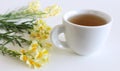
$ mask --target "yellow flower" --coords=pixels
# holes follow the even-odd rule
[[[47,49],[42,47],[37,43],[40,42],[39,43],[43,43],[45,42],[41,42],[37,41],[38,40],[33,40],[29,48],[29,50],[21,50],[21,54],[20,59],[21,60],[27,64],[31,67],[35,68],[39,68],[40,67],[47,62],[48,62],[48,56],[49,58],[48,54],[49,54]],[[51,45],[49,43],[46,44]],[[32,52],[31,53],[31,51],[32,51]]]
[[[48,35],[44,35],[43,38],[43,39],[47,39],[48,37]]]
[[[42,52],[45,56],[46,55],[48,54],[48,50],[44,49],[43,48]]]
[[[38,46],[37,42],[36,44],[35,42],[33,45],[32,43],[32,48],[37,48]]]
[[[43,40],[48,39],[51,29],[52,28],[48,26],[44,20],[40,19],[38,19],[35,23],[33,30],[31,32],[31,37],[36,39],[39,40]]]
[[[26,62],[28,59],[29,58],[25,55],[21,55],[20,57],[20,61],[21,60]]]
[[[35,62],[37,61],[29,57],[26,56],[28,55],[22,55],[19,57],[21,58],[19,59],[23,61],[31,67],[35,68],[39,68],[43,65],[39,62]]]
[[[39,30],[43,30],[44,28],[45,27],[41,26],[40,25]]]
[[[23,49],[20,51],[23,55],[25,52],[25,50]]]
[[[37,42],[38,41],[33,40],[35,41],[32,41],[32,43],[29,49],[29,51],[34,52],[36,51],[39,45]]]
[[[42,58],[43,54],[40,52],[36,55],[36,59],[41,58]]]
[[[37,33],[36,37],[40,38],[41,37],[39,33]]]
[[[37,59],[41,58],[45,55],[48,55],[48,51],[45,49],[41,49],[43,50],[39,52],[35,57]]]
[[[30,50],[30,51],[35,52],[37,49],[37,47],[32,47]]]
[[[36,62],[32,59],[28,59],[26,63],[31,67],[36,68],[38,68],[42,66],[40,63]]]
[[[51,5],[53,6],[48,6],[45,10],[45,12],[49,14],[49,16],[54,16],[60,13],[61,9],[58,5]]]

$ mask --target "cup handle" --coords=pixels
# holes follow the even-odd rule
[[[50,37],[51,35],[51,40],[54,45],[59,48],[68,48],[68,46],[66,42],[67,41],[63,41],[59,40],[59,37],[58,37],[62,32],[63,34],[65,30],[64,25],[65,24],[60,24],[62,25],[58,25],[54,27],[52,31]],[[64,33],[64,35],[65,35],[65,34]]]

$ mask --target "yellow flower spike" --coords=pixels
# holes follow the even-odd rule
[[[21,50],[21,53],[24,54],[25,52],[25,55],[22,55],[20,57],[21,60],[25,62],[31,67],[35,68],[39,68],[44,64],[47,62],[48,62],[49,53],[48,50],[49,47],[52,47],[52,44],[46,41],[49,40],[50,33],[51,29],[52,28],[48,26],[44,20],[40,18],[41,19],[37,19],[34,23],[36,24],[32,27],[34,28],[32,29],[30,34],[32,41],[32,42],[28,50],[29,51]],[[61,10],[59,6],[55,5],[51,6],[50,6],[45,9],[45,13],[48,13],[44,15],[49,16],[47,15],[52,16],[53,16],[57,15],[60,11]],[[28,10],[32,12],[36,12],[35,13],[39,11],[39,7],[40,7],[38,2],[34,2],[30,3]],[[42,45],[42,49],[41,47]],[[38,44],[39,43],[41,44]]]
[[[21,55],[20,57],[20,61],[21,60],[26,62],[28,59],[29,58],[25,55]]]

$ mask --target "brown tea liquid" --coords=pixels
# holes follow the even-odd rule
[[[69,21],[73,23],[78,25],[91,26],[98,26],[106,24],[108,22],[106,20],[98,16],[90,14],[84,14],[80,15],[74,16],[68,19]]]

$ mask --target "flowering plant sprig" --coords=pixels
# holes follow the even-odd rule
[[[59,6],[55,5],[49,6],[43,10],[40,10],[40,5],[39,0],[37,0],[30,3],[29,6],[20,8],[20,9],[12,11],[8,13],[0,15],[0,29],[5,32],[1,32],[0,35],[0,50],[3,54],[4,55],[9,55],[17,58],[24,62],[28,65],[33,68],[39,68],[47,62],[49,58],[49,50],[52,46],[51,42],[49,40],[50,33],[51,29],[51,27],[47,25],[45,21],[42,19],[57,15],[60,12],[61,8]],[[21,47],[23,47],[21,50],[16,51],[11,49],[6,46],[9,43],[13,43],[14,46],[16,43]],[[28,38],[26,38],[22,35],[27,34],[28,36]],[[23,46],[25,45],[22,43],[27,43],[27,46]],[[26,48],[28,49],[24,48],[24,47],[28,47]],[[21,21],[22,19],[22,23]]]

